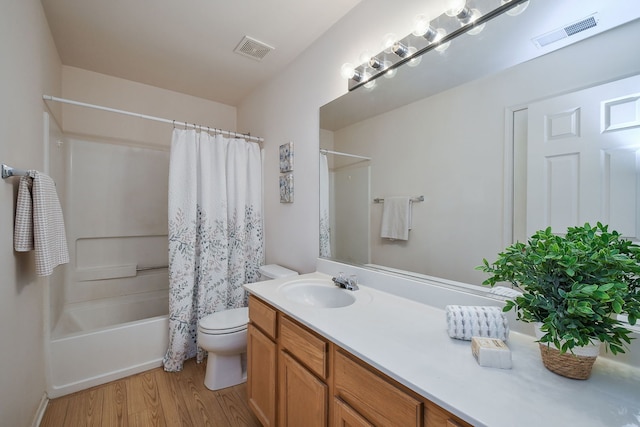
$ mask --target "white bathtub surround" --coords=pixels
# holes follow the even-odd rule
[[[242,284],[254,282],[259,278],[259,268],[264,259],[262,204],[262,177],[260,148],[258,144],[193,130],[174,129],[170,158],[169,187],[169,270],[170,294],[169,317],[169,347],[163,360],[165,371],[180,371],[184,360],[196,356],[198,361],[202,361],[206,352],[197,346],[198,323],[201,318],[217,311],[246,306],[247,300]]]
[[[75,334],[85,334],[93,331],[98,332],[105,329],[116,328],[120,325],[160,316],[166,317],[168,313],[168,289],[154,291],[109,298],[100,299],[66,305],[51,334],[52,338],[56,339]],[[165,279],[164,274],[160,279]]]
[[[102,384],[160,366],[168,344],[168,290],[165,290],[83,302],[66,306],[51,334],[51,339],[48,346],[48,377],[47,394],[49,398],[54,398]]]
[[[49,398],[54,398],[115,380],[160,366],[168,344],[167,332],[168,326],[168,316],[160,316],[84,333],[78,333],[50,340],[50,356],[51,384],[47,392]]]
[[[329,280],[338,270],[350,274],[357,273],[359,290],[354,292],[356,303],[340,308],[321,308],[302,305],[287,299],[279,289],[291,279],[276,280],[257,286],[253,284],[245,285],[251,292],[419,394],[476,426],[509,427],[516,425],[523,427],[554,426],[617,427],[637,425],[640,414],[640,368],[602,357],[597,359],[591,378],[585,382],[561,377],[547,370],[541,363],[538,346],[533,335],[519,332],[520,326],[513,321],[508,343],[512,356],[512,369],[499,369],[480,366],[473,357],[469,342],[448,337],[444,308],[448,302],[466,305],[486,305],[492,299],[458,289],[448,288],[445,283],[418,283],[410,279],[373,272],[341,264],[318,260],[318,268],[330,274],[316,273],[300,276],[295,279]]]

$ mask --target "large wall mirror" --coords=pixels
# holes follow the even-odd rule
[[[482,34],[459,36],[444,53],[427,51],[418,67],[401,66],[393,79],[378,78],[373,89],[361,87],[320,108],[320,143],[321,153],[321,256],[352,264],[396,270],[408,274],[441,278],[479,286],[486,276],[475,269],[485,257],[491,261],[507,245],[551,224],[557,233],[576,223],[602,221],[631,239],[638,239],[640,222],[638,215],[640,176],[638,172],[640,141],[640,57],[633,46],[640,37],[640,5],[634,0],[590,0],[580,1],[533,0],[521,16],[502,15],[488,22]],[[381,238],[384,201],[397,196],[417,199],[410,204],[411,224],[408,240]],[[595,26],[566,37],[542,37],[593,16]],[[581,151],[585,144],[596,148],[586,154]]]

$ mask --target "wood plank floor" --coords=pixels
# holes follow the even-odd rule
[[[174,373],[165,372],[161,367],[86,390],[50,400],[40,425],[42,427],[72,427],[95,426],[107,427],[118,426],[130,427],[145,426],[188,427],[211,426],[228,426],[257,427],[261,425],[250,410],[247,403],[246,383],[214,392],[207,389],[203,383],[207,363],[197,364],[194,358],[185,362],[183,371]]]

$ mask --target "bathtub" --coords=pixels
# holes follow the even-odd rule
[[[48,397],[54,398],[98,385],[160,366],[168,345],[168,290],[163,290],[74,304],[65,307],[51,334],[48,363],[49,374]]]

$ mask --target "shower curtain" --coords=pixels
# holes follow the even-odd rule
[[[320,209],[320,257],[331,257],[330,218],[329,212],[330,208],[330,193],[329,188],[330,186],[328,160],[326,154],[322,153],[320,155],[320,199],[319,203]]]
[[[165,371],[180,371],[185,360],[194,357],[201,362],[206,353],[197,346],[198,321],[203,317],[214,312],[247,305],[247,296],[242,284],[258,281],[258,269],[264,260],[262,201],[262,170],[260,148],[258,144],[192,130],[174,129],[170,154],[169,185],[169,346],[163,361]]]

